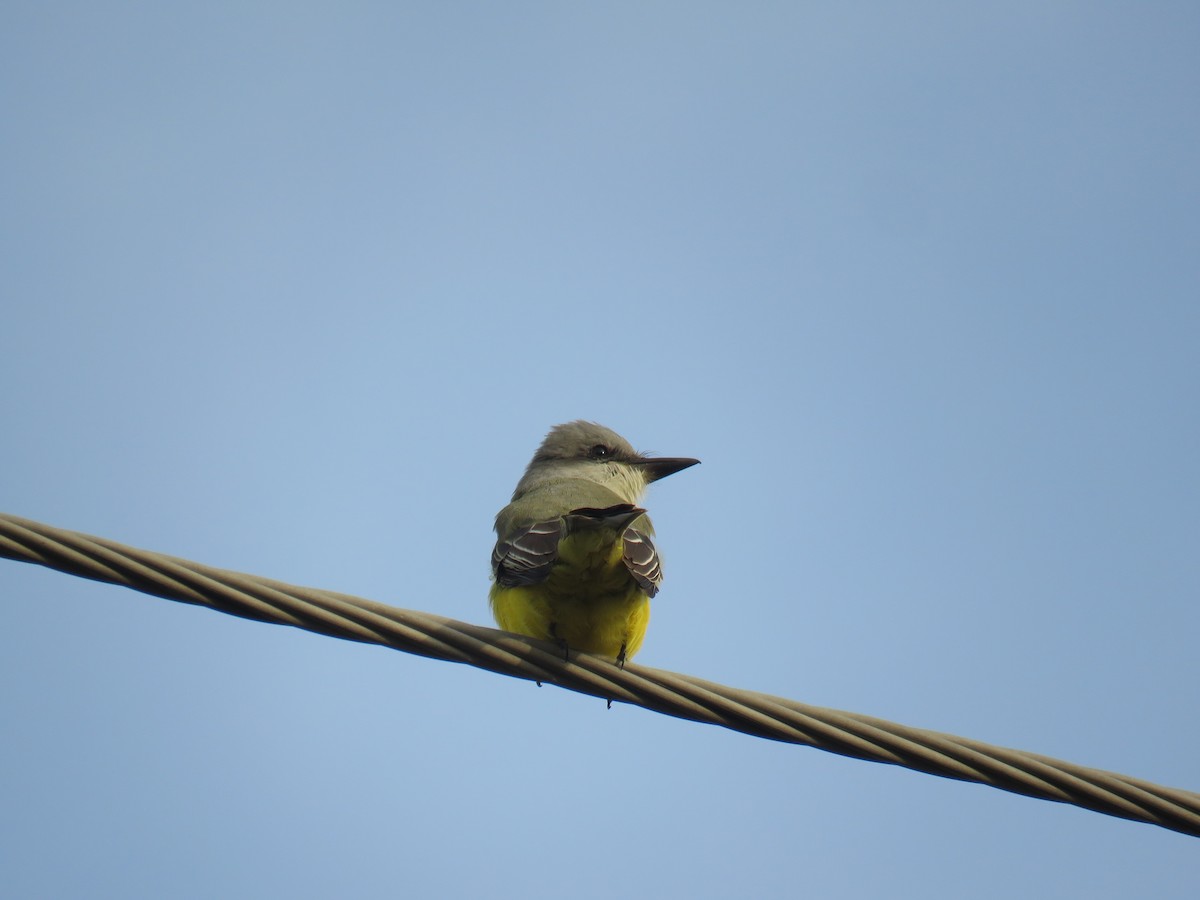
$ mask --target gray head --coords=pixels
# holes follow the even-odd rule
[[[685,458],[649,457],[637,452],[627,440],[607,427],[591,422],[579,420],[552,427],[531,461],[514,494],[514,499],[538,484],[558,478],[579,478],[610,484],[614,479],[624,482],[628,489],[620,492],[632,501],[639,497],[647,484],[698,463],[697,459]]]
[[[607,459],[627,461],[641,457],[628,441],[607,427],[591,422],[578,420],[555,426],[551,429],[533,457],[531,465],[551,460],[580,460],[603,461]]]

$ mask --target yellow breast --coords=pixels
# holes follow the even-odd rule
[[[634,580],[624,562],[622,540],[610,531],[596,530],[572,534],[560,541],[558,559],[545,580],[539,584],[510,587],[494,584],[490,593],[493,612],[501,628],[541,639],[565,641],[569,648],[618,658],[624,649],[624,658],[631,658],[641,645],[649,618],[649,598]]]

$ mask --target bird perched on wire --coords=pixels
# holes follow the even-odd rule
[[[654,532],[645,510],[637,506],[648,484],[700,462],[696,458],[652,458],[636,452],[627,440],[606,427],[584,420],[554,426],[532,458],[509,503],[495,518],[497,540],[491,559],[494,582],[490,592],[491,609],[500,628],[541,639],[556,641],[564,647],[613,657],[620,666],[635,654],[642,643],[649,616],[649,601],[657,592],[663,576],[659,557],[651,538]]]

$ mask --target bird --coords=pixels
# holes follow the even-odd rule
[[[621,667],[640,649],[648,623],[650,599],[656,595],[663,579],[661,561],[652,539],[654,532],[645,510],[639,504],[648,484],[697,464],[697,458],[653,457],[638,453],[628,441],[613,430],[593,422],[579,420],[554,426],[540,445],[518,483],[510,501],[495,517],[497,539],[491,557],[493,583],[489,594],[491,610],[501,629],[560,644],[566,659],[571,649],[610,657]]]

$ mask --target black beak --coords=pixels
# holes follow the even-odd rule
[[[631,464],[641,469],[646,475],[647,482],[653,482],[700,463],[699,459],[687,458],[663,458],[643,458],[632,460]]]

